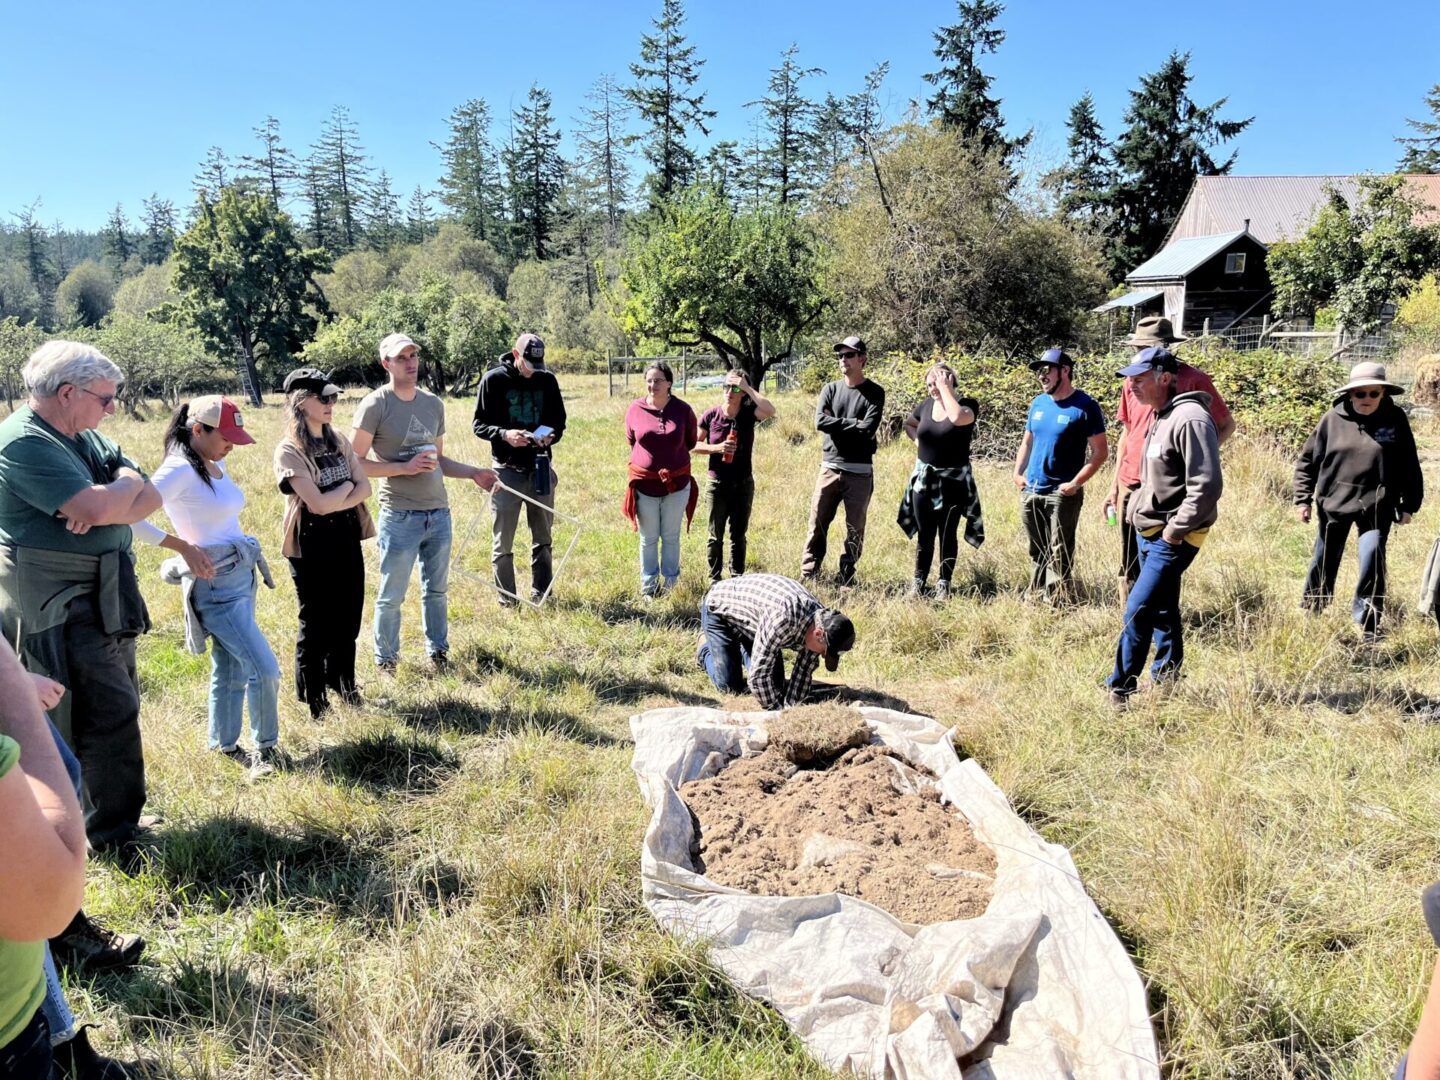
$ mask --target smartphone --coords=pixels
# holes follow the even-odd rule
[[[546,424],[538,427],[530,434],[535,441],[539,441],[554,434],[554,429]]]

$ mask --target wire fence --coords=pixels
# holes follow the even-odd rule
[[[685,393],[693,389],[715,388],[721,384],[731,365],[721,357],[711,354],[691,354],[682,352],[679,356],[651,357],[607,357],[607,395],[638,393],[643,387],[643,373],[650,364],[660,362],[669,366],[674,376],[673,382],[677,393]],[[802,359],[796,355],[770,366],[760,390],[786,391],[797,388]],[[632,392],[632,371],[635,379],[635,387]]]
[[[1337,329],[1318,330],[1306,320],[1271,320],[1268,316],[1226,325],[1217,329],[1207,319],[1197,334],[1191,334],[1191,343],[1202,348],[1207,344],[1240,352],[1266,348],[1305,358],[1337,359],[1349,364],[1393,359],[1395,350],[1393,337],[1388,324],[1371,333],[1360,335]],[[1127,352],[1129,348],[1116,343],[1112,350],[1117,353]]]

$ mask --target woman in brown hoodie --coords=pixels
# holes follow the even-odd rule
[[[1369,640],[1377,636],[1386,590],[1385,550],[1391,525],[1409,523],[1423,499],[1423,480],[1415,442],[1406,416],[1393,399],[1404,388],[1387,380],[1383,364],[1362,362],[1352,368],[1350,381],[1335,391],[1335,405],[1325,413],[1303,448],[1295,472],[1295,501],[1301,522],[1312,521],[1312,498],[1318,511],[1318,533],[1301,603],[1306,611],[1319,612],[1329,604],[1349,533],[1354,526],[1359,539],[1359,572],[1351,617]]]

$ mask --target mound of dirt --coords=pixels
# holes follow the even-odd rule
[[[771,727],[769,746],[760,754],[735,761],[716,776],[686,784],[679,791],[698,823],[698,846],[691,851],[697,870],[719,883],[761,895],[797,896],[838,892],[861,898],[910,923],[924,924],[979,916],[989,902],[995,867],[994,852],[977,840],[965,819],[940,804],[938,792],[910,793],[899,789],[898,757],[885,746],[855,746],[857,713],[848,709],[821,706],[792,710]]]

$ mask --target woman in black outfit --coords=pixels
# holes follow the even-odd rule
[[[364,564],[360,541],[375,536],[375,526],[365,503],[372,486],[346,437],[333,429],[330,422],[339,390],[318,370],[303,368],[289,373],[284,383],[291,415],[290,430],[275,450],[274,466],[278,484],[288,498],[283,524],[283,552],[289,560],[299,603],[299,633],[296,645],[295,673],[298,699],[308,704],[313,718],[321,715],[329,708],[328,691],[333,690],[349,703],[357,701],[354,665],[364,597]]]
[[[917,444],[917,463],[900,505],[898,523],[908,536],[918,539],[911,596],[924,596],[938,534],[940,545],[940,569],[934,592],[935,599],[944,600],[950,595],[952,577],[958,553],[959,521],[966,520],[966,541],[978,549],[984,539],[980,502],[970,463],[970,449],[979,405],[973,398],[956,396],[954,370],[939,362],[926,373],[927,396],[904,422],[905,431]]]

